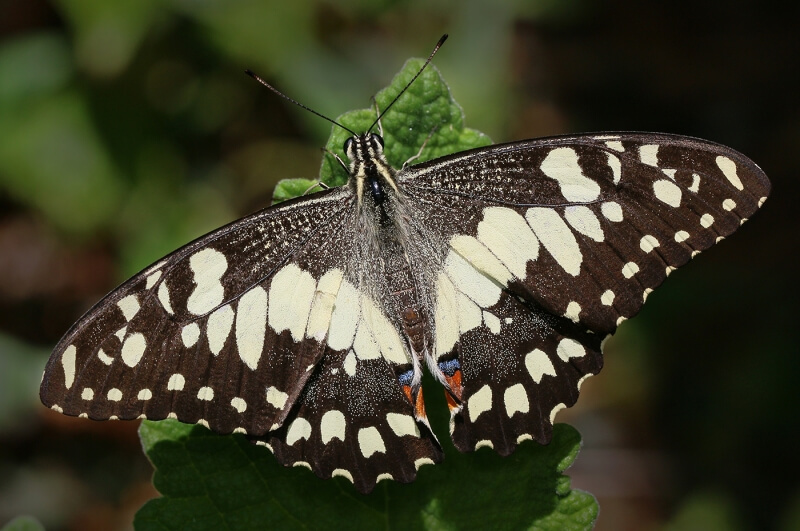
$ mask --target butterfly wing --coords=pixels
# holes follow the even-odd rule
[[[556,411],[574,404],[582,381],[602,368],[601,341],[613,332],[621,321],[638,313],[649,293],[675,269],[736,230],[765,200],[771,187],[764,173],[749,159],[729,148],[697,139],[662,134],[612,133],[524,141],[464,152],[407,169],[397,179],[415,202],[434,212],[421,216],[422,221],[436,219],[435,227],[425,228],[443,233],[448,244],[436,282],[434,361],[451,390],[452,436],[459,450],[467,451],[486,444],[506,455],[526,437],[547,443]]]

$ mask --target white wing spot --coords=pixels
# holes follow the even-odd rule
[[[209,422],[204,419],[198,419],[195,423],[195,424],[203,426],[208,429],[210,429]]]
[[[476,256],[475,262],[484,263],[491,266],[483,268],[476,266],[477,269],[505,285],[510,280],[503,270],[508,269],[516,278],[525,278],[527,262],[538,258],[539,242],[522,216],[512,209],[503,207],[488,207],[483,210],[483,218],[477,228],[477,239],[503,264],[495,264],[486,259],[480,261],[480,255]],[[467,261],[474,264],[473,259],[474,252],[460,252],[465,249],[456,249]],[[451,246],[456,247],[451,240]],[[468,238],[463,235],[459,238]],[[457,241],[455,236],[452,240]]]
[[[623,145],[622,142],[618,141],[608,141],[604,143],[607,145],[606,146],[616,151],[620,152],[624,152],[625,150]]]
[[[293,263],[289,263],[274,275],[269,290],[269,325],[278,334],[287,329],[295,343],[303,339],[317,286],[316,282],[310,273],[301,269]]]
[[[567,306],[564,316],[569,319],[578,324],[579,319],[579,315],[582,309],[580,305],[575,301],[571,301]]]
[[[711,227],[714,222],[714,218],[711,214],[705,213],[700,219],[700,223],[703,228],[707,228]]]
[[[510,419],[516,412],[528,413],[530,409],[530,406],[527,393],[522,383],[518,383],[506,389],[504,393],[504,403],[507,415]]]
[[[588,202],[596,200],[600,194],[600,188],[597,183],[584,175],[580,166],[577,153],[573,148],[565,147],[552,149],[542,162],[540,167],[544,174],[558,182],[562,194],[567,201],[574,202]]]
[[[180,373],[174,373],[169,379],[167,385],[167,391],[179,391],[183,390],[185,383],[185,378]]]
[[[566,408],[566,405],[562,403],[559,403],[551,410],[549,418],[551,424],[553,424],[555,420],[555,418],[558,412]]]
[[[653,290],[652,288],[646,288],[643,293],[643,302],[646,302],[647,299],[650,294],[651,292],[652,294]]]
[[[601,204],[601,211],[604,217],[613,222],[621,222],[623,219],[623,212],[621,206],[617,203],[613,201],[608,201]]]
[[[93,389],[89,388],[84,388],[81,394],[81,398],[88,401],[93,399],[94,397],[94,393]]]
[[[644,253],[649,253],[655,248],[660,246],[660,244],[654,236],[650,235],[646,235],[641,238],[640,243],[640,247]]]
[[[202,315],[212,310],[224,300],[224,288],[220,281],[228,266],[225,256],[221,253],[211,248],[205,248],[192,255],[189,260],[189,264],[194,276],[195,288],[187,300],[187,310],[196,315]]]
[[[744,188],[740,178],[738,177],[736,164],[730,159],[724,156],[719,156],[715,159],[717,165],[731,184],[740,191]]]
[[[271,405],[277,409],[282,410],[285,406],[288,400],[289,396],[288,394],[279,390],[273,386],[271,386],[266,388],[266,401]]]
[[[346,280],[342,280],[337,294],[329,324],[328,335],[328,346],[335,350],[346,350],[352,345],[360,315],[360,295],[358,291],[351,283]]]
[[[181,331],[181,336],[183,344],[187,348],[194,346],[197,342],[200,336],[200,329],[197,323],[192,322],[184,326]]]
[[[145,336],[140,333],[134,333],[127,337],[121,348],[121,356],[124,363],[130,367],[134,367],[139,363],[143,356],[147,346]]]
[[[145,388],[140,390],[137,395],[137,399],[144,401],[146,401],[151,399],[153,395],[150,389]]]
[[[393,481],[394,479],[391,473],[383,473],[378,475],[376,479],[376,483],[378,483],[381,481],[386,480]]]
[[[676,208],[680,206],[682,197],[682,190],[673,182],[668,180],[663,179],[653,182],[653,190],[657,199],[670,206]]]
[[[302,439],[310,439],[312,429],[311,424],[305,419],[297,416],[291,423],[288,428],[286,435],[286,444],[290,446],[294,445],[298,441]]]
[[[237,349],[241,360],[252,370],[256,369],[262,354],[265,338],[268,299],[266,291],[261,286],[256,286],[242,296],[238,303],[236,314],[235,334]]]
[[[74,345],[71,345],[66,348],[62,354],[61,361],[64,372],[64,384],[67,389],[70,389],[74,381],[76,368],[76,358],[77,350]]]
[[[448,254],[444,265],[447,276],[452,280],[454,286],[482,308],[489,308],[498,302],[502,292],[501,287],[496,284],[490,279],[478,271],[463,258],[455,252],[451,250]]]
[[[592,210],[587,207],[582,205],[570,206],[566,208],[564,214],[567,221],[574,229],[598,242],[604,241],[604,234],[598,219]]]
[[[676,242],[680,243],[686,240],[690,237],[689,233],[681,230],[681,231],[676,232],[674,238]]]
[[[578,380],[577,384],[577,388],[579,392],[584,382],[594,374],[588,373],[582,377]]]
[[[736,205],[735,201],[729,198],[723,201],[722,205],[723,209],[727,211],[731,211],[735,209],[737,205]]]
[[[639,267],[636,263],[632,262],[628,262],[623,266],[622,271],[623,276],[627,279],[629,279],[639,272]]]
[[[514,275],[500,259],[482,243],[472,236],[462,235],[456,235],[451,238],[450,243],[451,248],[480,272],[492,279],[505,286],[514,278]],[[526,223],[525,228],[535,242],[535,237]],[[518,249],[513,251],[512,256],[521,256]],[[536,253],[538,256],[538,241],[536,241]],[[499,247],[501,240],[494,244],[495,247]],[[528,254],[532,254],[529,250]]]
[[[247,430],[245,428],[241,427],[238,427],[234,429],[232,433],[236,434],[238,433],[246,435],[247,434]]]
[[[368,458],[375,453],[385,453],[386,451],[385,445],[380,433],[376,427],[370,426],[371,427],[361,428],[358,433],[358,438],[359,448],[362,454],[366,458]]]
[[[136,296],[134,295],[128,295],[117,302],[117,306],[119,307],[123,314],[125,320],[129,322],[138,312],[140,308],[140,305]]]
[[[198,400],[209,401],[213,400],[214,396],[214,390],[210,387],[201,387],[198,391],[197,396]]]
[[[477,450],[483,447],[486,447],[492,449],[494,448],[493,442],[491,440],[485,439],[477,442],[475,446],[475,450]]]
[[[119,402],[122,398],[122,391],[117,388],[113,388],[108,391],[107,395],[107,399],[110,401]]]
[[[525,360],[525,365],[528,372],[534,381],[538,384],[540,383],[544,375],[556,376],[556,371],[551,361],[545,352],[537,348],[527,354]]]
[[[339,291],[343,276],[343,272],[336,267],[326,272],[320,279],[317,285],[308,319],[308,323],[306,333],[306,337],[315,339],[318,341],[323,341],[329,332],[335,302]]]
[[[350,350],[344,360],[343,367],[346,373],[351,377],[355,375],[357,363],[355,353],[351,350]]]
[[[390,412],[386,414],[387,423],[394,433],[399,437],[410,435],[410,436],[419,437],[420,433],[417,424],[413,417],[409,415]]]
[[[615,185],[619,184],[621,177],[621,162],[618,157],[611,153],[607,153],[608,163],[609,166],[612,170],[613,178],[613,182]],[[618,151],[624,151],[620,142],[620,145]]]
[[[468,400],[468,405],[470,421],[473,422],[484,412],[491,410],[492,406],[492,390],[489,384],[485,385],[471,396]]]
[[[160,278],[162,274],[162,271],[158,270],[147,276],[145,289],[150,290]]]
[[[665,270],[665,275],[668,276],[674,271],[675,271],[676,268],[672,266],[667,266],[667,268]]]
[[[615,293],[611,290],[606,290],[601,296],[601,303],[606,306],[610,306],[612,305],[615,298]]]
[[[559,343],[557,347],[557,354],[562,361],[569,362],[569,358],[582,357],[586,355],[586,351],[583,345],[582,345],[576,340],[569,338],[564,338]]]
[[[579,276],[583,256],[573,233],[554,209],[539,207],[527,209],[526,219],[543,245],[560,266],[568,273],[574,276]]]
[[[425,457],[421,457],[423,458],[418,458],[414,463],[415,469],[419,470],[420,467],[426,465],[434,465],[435,463],[432,459]]]
[[[643,145],[639,147],[639,155],[641,162],[648,165],[658,167],[658,155],[659,145]]]
[[[247,403],[243,398],[239,397],[234,397],[230,403],[233,408],[239,413],[243,413],[247,408]]]
[[[354,483],[353,477],[351,473],[345,469],[337,468],[332,471],[331,477],[341,477],[345,478],[351,482],[352,483]]]
[[[164,281],[159,285],[158,294],[158,298],[162,306],[170,315],[174,314],[171,304],[170,297],[166,281]]]
[[[101,362],[105,364],[105,365],[109,365],[113,362],[113,358],[107,355],[103,350],[104,349],[99,349],[97,355]]]
[[[344,441],[346,436],[346,419],[344,414],[338,410],[328,410],[322,417],[320,426],[322,443],[327,445],[329,442],[335,438]]]
[[[767,197],[761,197],[758,202],[758,206],[759,208],[762,207],[764,203],[767,199]]]
[[[210,350],[214,356],[218,355],[224,346],[231,331],[235,316],[233,308],[229,304],[219,308],[210,314],[206,326],[206,333]]]
[[[498,317],[491,313],[483,310],[482,314],[484,323],[490,331],[494,334],[499,334],[501,330],[501,323]]]
[[[51,406],[51,409],[59,413],[63,413],[63,408],[55,404]]]
[[[699,192],[700,177],[698,174],[694,173],[693,172],[692,177],[693,180],[691,186],[687,189],[691,192],[695,194]]]

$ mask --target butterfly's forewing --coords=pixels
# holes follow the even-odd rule
[[[523,439],[549,441],[554,413],[575,403],[581,381],[602,368],[601,343],[621,321],[636,314],[651,291],[674,269],[736,230],[765,200],[771,186],[763,172],[750,160],[729,148],[697,139],[659,134],[624,133],[553,138],[513,143],[465,152],[410,168],[397,177],[403,188],[416,200],[450,215],[427,214],[450,242],[436,285],[434,357],[454,391],[453,439],[463,452],[486,444],[507,455]]]

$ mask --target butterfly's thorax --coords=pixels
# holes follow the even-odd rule
[[[346,143],[345,148],[349,159],[350,185],[353,189],[357,199],[359,229],[364,236],[362,245],[366,247],[359,252],[359,269],[363,272],[361,282],[404,332],[414,359],[410,360],[415,368],[415,373],[419,373],[419,362],[426,347],[425,312],[424,294],[418,289],[421,279],[416,277],[409,256],[415,254],[408,248],[413,245],[407,232],[407,207],[405,198],[395,179],[396,171],[389,164],[384,155],[382,139],[376,133],[353,137]]]

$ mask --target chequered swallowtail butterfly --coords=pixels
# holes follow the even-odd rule
[[[609,133],[535,139],[470,150],[396,170],[386,162],[382,137],[368,131],[345,142],[349,183],[268,208],[223,227],[168,255],[117,288],[87,313],[60,341],[47,365],[41,389],[43,404],[65,414],[96,419],[174,418],[222,433],[241,433],[271,449],[283,465],[308,465],[319,477],[343,476],[367,493],[384,477],[410,483],[421,465],[442,461],[442,450],[427,420],[420,381],[424,364],[444,388],[451,414],[451,436],[461,452],[487,446],[506,456],[527,438],[547,444],[556,412],[575,403],[582,382],[602,369],[602,345],[622,321],[638,313],[648,295],[675,269],[735,231],[765,200],[771,187],[763,171],[741,153],[707,141],[665,134]]]

